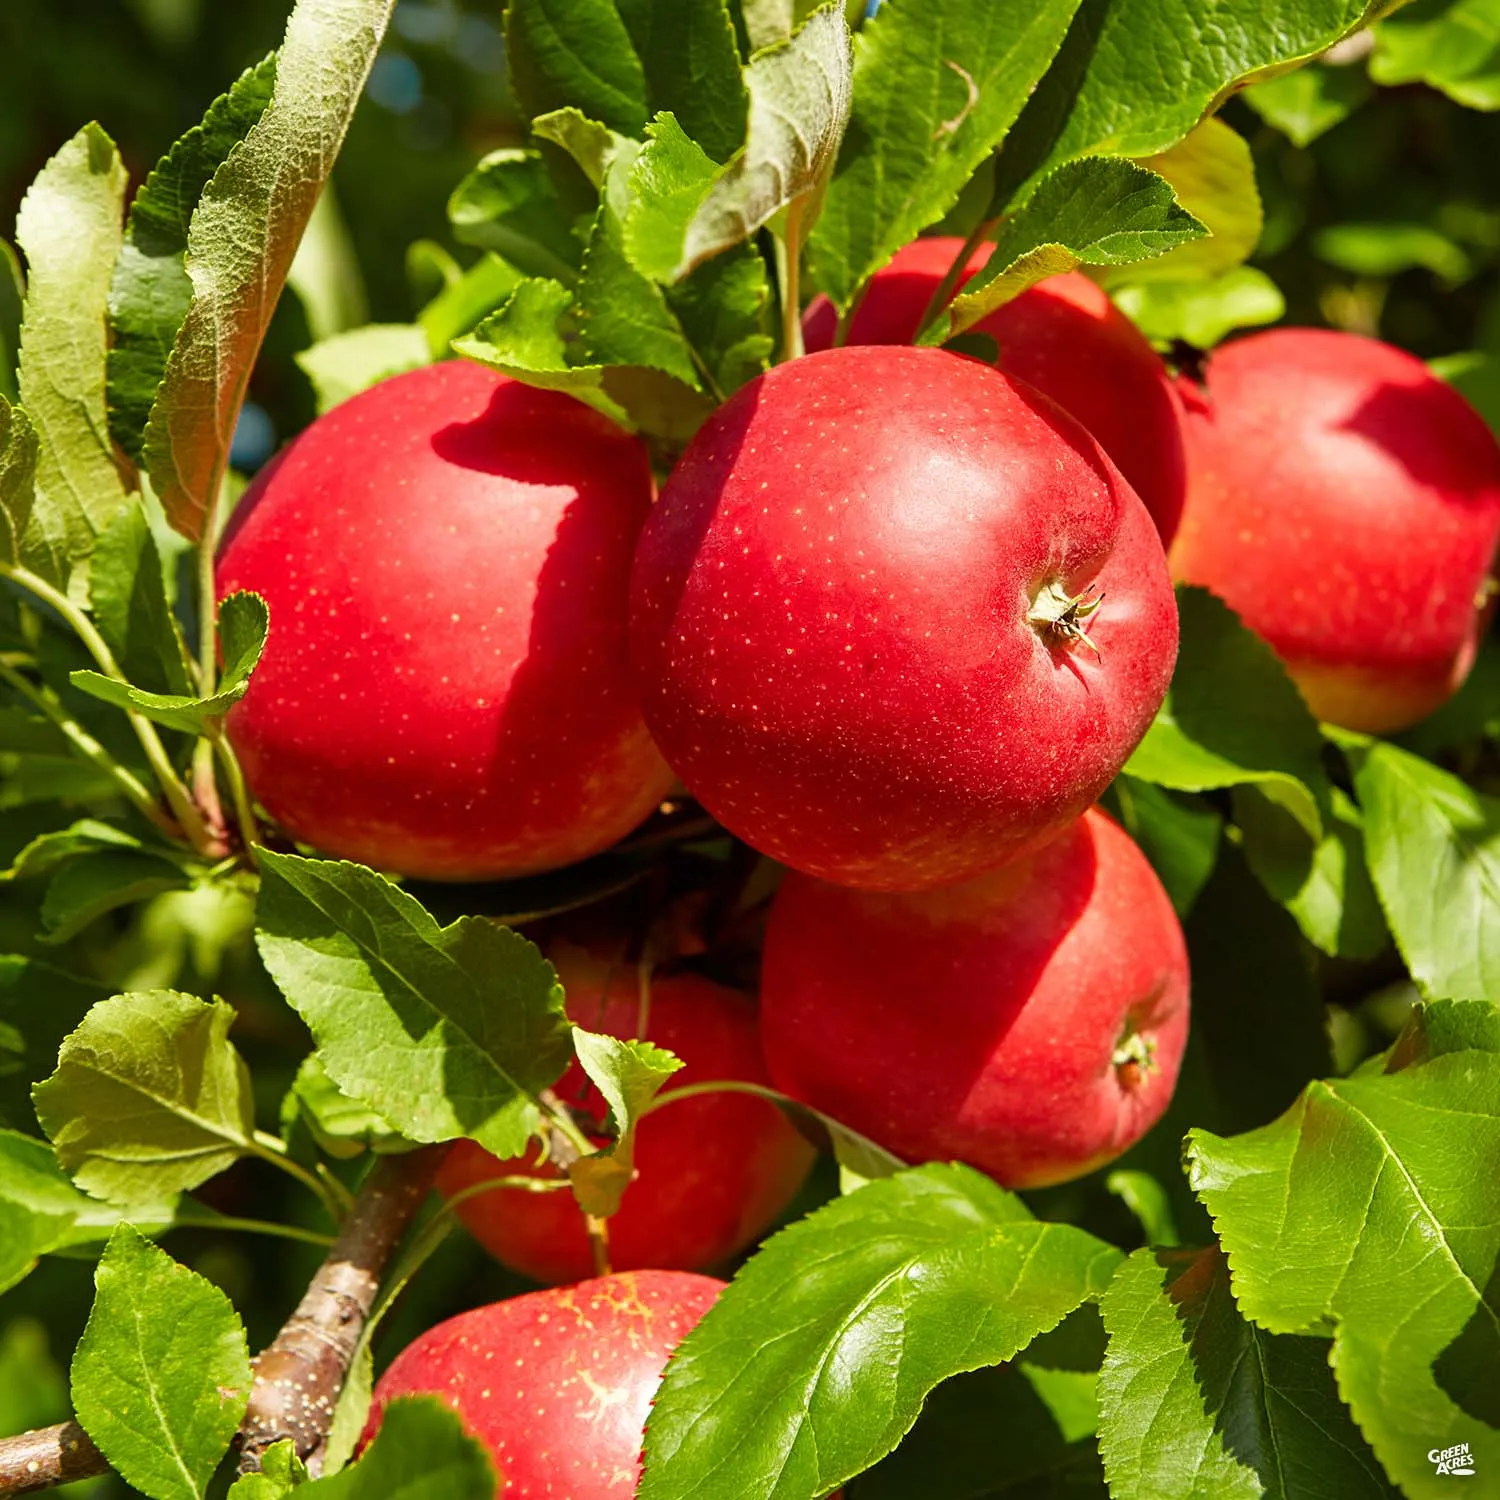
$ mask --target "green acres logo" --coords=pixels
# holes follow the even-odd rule
[[[1441,1450],[1430,1450],[1427,1456],[1434,1466],[1436,1475],[1473,1475],[1475,1471],[1472,1465],[1472,1459],[1469,1444],[1463,1443]]]

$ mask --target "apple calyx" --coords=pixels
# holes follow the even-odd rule
[[[1117,1071],[1122,1086],[1128,1089],[1135,1088],[1148,1076],[1156,1071],[1155,1053],[1156,1045],[1153,1039],[1131,1028],[1126,1033],[1113,1051],[1111,1061]]]
[[[1053,579],[1044,585],[1035,596],[1026,619],[1049,643],[1069,646],[1084,645],[1098,657],[1102,654],[1087,633],[1089,623],[1103,604],[1105,596],[1095,584],[1089,584],[1077,594],[1071,594],[1059,579]]]

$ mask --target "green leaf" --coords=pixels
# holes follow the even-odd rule
[[[273,1444],[261,1454],[260,1471],[240,1476],[229,1490],[230,1500],[281,1500],[310,1481],[307,1469],[296,1453],[293,1439],[284,1439]]]
[[[460,183],[449,199],[448,216],[457,240],[496,253],[524,273],[573,283],[581,263],[582,243],[573,233],[572,217],[560,202],[540,153],[529,149],[505,148],[488,153]]]
[[[1217,597],[1199,588],[1179,588],[1178,601],[1181,626],[1179,655],[1171,687],[1160,713],[1124,768],[1133,777],[1177,790],[1194,791],[1254,783],[1264,786],[1311,833],[1321,836],[1328,781],[1322,765],[1322,741],[1315,722],[1275,654]]]
[[[95,622],[128,680],[152,692],[184,695],[190,692],[189,670],[181,635],[167,598],[161,555],[141,501],[135,499],[119,514],[97,541],[91,568],[91,598]]]
[[[1233,330],[1277,322],[1287,311],[1283,294],[1265,273],[1252,266],[1241,266],[1222,276],[1206,280],[1129,282],[1111,289],[1112,298],[1150,340],[1164,344],[1178,339],[1201,349],[1212,348]]]
[[[1276,1123],[1228,1140],[1195,1129],[1188,1142],[1190,1179],[1212,1215],[1229,1260],[1235,1298],[1243,1315],[1271,1334],[1333,1334],[1332,1362],[1340,1393],[1391,1478],[1414,1500],[1449,1493],[1425,1454],[1464,1441],[1471,1445],[1479,1474],[1500,1469],[1500,1389],[1492,1378],[1500,1362],[1495,1266],[1500,1244],[1495,1177],[1475,1164],[1500,1160],[1500,1054],[1470,1050],[1452,1052],[1394,1074],[1314,1082]]]
[[[640,150],[634,142],[620,141],[606,168],[603,197],[590,234],[577,300],[578,361],[593,366],[638,366],[660,371],[691,388],[699,388],[700,378],[683,332],[661,289],[634,267],[625,249],[625,219],[631,204],[631,169]]]
[[[1009,137],[996,176],[996,208],[1024,200],[1043,176],[1063,163],[1098,151],[1138,158],[1163,151],[1183,138],[1232,87],[1322,52],[1385,6],[1378,0],[1220,0],[1208,26],[1194,0],[1083,0],[1052,69],[1036,90]]]
[[[44,1142],[10,1130],[0,1129],[0,1293],[24,1279],[41,1255],[67,1243],[82,1206],[89,1203],[68,1180],[59,1167],[53,1150]]]
[[[635,1131],[640,1116],[672,1074],[683,1065],[671,1052],[644,1041],[627,1041],[608,1035],[591,1033],[575,1025],[571,1035],[578,1061],[611,1109],[607,1126],[614,1138],[611,1145],[571,1163],[568,1173],[576,1197],[585,1213],[602,1218],[616,1213],[634,1174],[633,1150]]]
[[[125,1203],[145,1202],[201,1185],[253,1147],[253,1101],[248,1070],[227,1035],[235,1013],[227,1004],[161,990],[120,994],[98,1003],[62,1044],[56,1071],[32,1091],[37,1114],[63,1165],[86,1192]]]
[[[199,1500],[233,1437],[248,1402],[252,1376],[244,1328],[231,1303],[216,1286],[176,1262],[127,1225],[113,1234],[96,1271],[96,1300],[72,1361],[72,1396],[78,1420],[122,1478],[154,1500]]]
[[[287,274],[287,285],[300,304],[311,339],[322,341],[365,324],[369,320],[368,301],[353,237],[339,207],[336,185],[329,181],[317,199]]]
[[[1241,97],[1266,122],[1287,136],[1296,146],[1304,148],[1344,120],[1371,95],[1371,84],[1364,70],[1355,66],[1334,66],[1312,63],[1246,88]],[[1381,28],[1374,33],[1378,39]]]
[[[666,300],[693,349],[713,391],[725,398],[766,368],[777,343],[771,329],[773,297],[765,259],[748,244],[711,259],[666,292]]]
[[[1233,1302],[1227,1265],[1217,1247],[1199,1251],[1139,1250],[1119,1269],[1100,1303],[1110,1341],[1099,1382],[1100,1446],[1113,1500],[1157,1500],[1168,1494],[1190,1500],[1311,1500],[1393,1497],[1395,1493],[1339,1400],[1322,1341],[1267,1333],[1244,1319]]]
[[[394,0],[298,0],[277,57],[273,96],[258,120],[214,173],[192,217],[185,262],[194,295],[177,335],[147,426],[144,449],[152,484],[173,527],[197,541],[218,494],[244,389],[300,239],[359,98]]]
[[[416,324],[373,324],[334,335],[296,354],[296,362],[313,384],[319,415],[390,376],[426,365],[431,361],[428,334]]]
[[[1308,939],[1331,956],[1359,959],[1375,956],[1388,942],[1388,929],[1366,865],[1362,824],[1358,810],[1340,788],[1333,787],[1323,836],[1315,840],[1285,807],[1267,797],[1259,787],[1245,786],[1234,791],[1235,820],[1241,830],[1246,859],[1267,890],[1288,909]]]
[[[187,132],[158,163],[134,196],[110,287],[109,310],[114,337],[108,360],[109,427],[116,443],[138,460],[146,424],[177,333],[191,301],[193,287],[184,265],[192,214],[208,181],[266,109],[275,75],[275,55],[243,73],[231,88],[211,104],[202,121]]]
[[[1218,812],[1200,798],[1166,791],[1150,783],[1122,774],[1110,787],[1122,823],[1150,860],[1180,917],[1187,915],[1211,874],[1218,856],[1223,822]]]
[[[1434,998],[1500,1000],[1500,800],[1481,795],[1454,776],[1393,745],[1374,743],[1354,756],[1356,789],[1365,817],[1365,840],[1370,872],[1397,943],[1414,979]]]
[[[266,968],[316,1038],[325,1070],[343,1090],[370,1105],[412,1140],[429,1142],[469,1136],[502,1158],[520,1154],[539,1122],[536,1092],[556,1082],[572,1052],[556,973],[530,942],[483,918],[464,917],[442,929],[414,898],[362,866],[262,852],[258,942]]]
[[[453,341],[472,331],[480,321],[505,303],[523,278],[519,272],[498,256],[486,253],[453,282],[447,285],[419,312],[417,320],[428,340],[430,358],[437,359],[446,356]]]
[[[626,138],[587,116],[576,107],[566,107],[537,117],[531,124],[532,137],[551,142],[566,151],[584,173],[596,191],[602,190],[608,164]]]
[[[97,124],[89,124],[55,154],[29,188],[17,216],[16,238],[28,264],[27,292],[20,341],[18,392],[39,439],[36,475],[37,495],[22,549],[22,561],[54,583],[64,583],[73,566],[89,556],[97,536],[125,503],[126,491],[111,448],[105,401],[107,335],[106,306],[110,278],[121,241],[126,172],[112,141]]]
[[[786,40],[817,7],[819,0],[739,0],[739,6],[745,26],[749,49],[753,53]],[[853,5],[859,12],[867,9],[862,0],[853,0]]]
[[[22,955],[0,955],[0,1124],[34,1130],[36,1119],[31,1099],[31,1084],[53,1070],[62,1038],[76,1026],[91,1005],[109,994],[106,986]]]
[[[1442,91],[1461,105],[1478,110],[1500,110],[1500,6],[1492,0],[1419,0],[1385,19],[1374,29],[1375,45],[1368,65],[1371,79],[1388,86],[1420,82]]]
[[[330,1077],[316,1052],[303,1059],[282,1108],[283,1126],[299,1116],[305,1122],[322,1150],[337,1159],[351,1159],[369,1149],[399,1150],[410,1145],[386,1119],[362,1101],[347,1095]]]
[[[455,341],[455,351],[532,385],[567,392],[631,431],[644,430],[685,443],[713,408],[710,400],[672,377],[656,370],[571,362],[577,353],[576,337],[563,336],[577,322],[573,294],[558,282],[535,278],[520,282],[505,305],[466,337]]]
[[[98,851],[140,850],[146,847],[135,836],[113,826],[94,819],[82,819],[62,829],[51,830],[34,838],[21,849],[9,867],[0,876],[0,880],[20,880],[49,875],[81,855]]]
[[[506,9],[507,64],[511,87],[523,116],[530,118],[571,106],[622,135],[639,138],[650,115],[645,74],[615,0],[511,0]]]
[[[13,404],[19,397],[16,377],[24,298],[24,285],[19,262],[10,245],[0,238],[0,396]]]
[[[1329,1071],[1332,1067],[1323,1005],[1310,955],[1294,921],[1266,893],[1248,869],[1240,850],[1227,846],[1185,926],[1193,984],[1193,1027],[1211,1079],[1213,1114],[1197,1113],[1195,1123],[1210,1123],[1220,1130],[1241,1130],[1264,1124],[1287,1107],[1307,1080]]]
[[[902,246],[949,211],[972,174],[1002,140],[1060,47],[1079,0],[988,0],[888,0],[856,38],[851,122],[816,230],[809,241],[809,265],[814,281],[842,310],[848,307],[864,282]]]
[[[51,945],[62,945],[107,912],[168,891],[188,888],[193,880],[175,860],[144,850],[101,850],[73,858],[54,875],[41,907],[43,927],[39,940]]]
[[[1412,269],[1425,269],[1455,285],[1472,275],[1472,259],[1457,243],[1427,223],[1378,220],[1327,225],[1312,236],[1312,249],[1320,259],[1356,275],[1377,278],[1391,277]]]
[[[671,110],[689,134],[715,161],[727,161],[744,144],[749,101],[741,70],[732,21],[725,0],[616,0],[617,7],[642,66],[650,111]]]
[[[1205,227],[1207,235],[1182,245],[1123,273],[1134,281],[1210,278],[1233,270],[1253,255],[1261,235],[1263,215],[1249,143],[1218,118],[1208,118],[1167,151],[1142,159],[1139,164],[1167,180],[1179,204]]]
[[[1106,1179],[1106,1189],[1122,1201],[1139,1223],[1150,1246],[1173,1248],[1182,1243],[1174,1221],[1170,1198],[1159,1180],[1147,1172],[1136,1170],[1113,1170]]]
[[[37,433],[25,411],[0,395],[0,510],[4,523],[0,531],[0,562],[14,564],[22,561],[25,545],[24,540],[34,503],[39,447]]]
[[[1004,222],[989,260],[920,337],[923,343],[938,344],[968,329],[1042,279],[1086,265],[1109,266],[1132,265],[1204,236],[1205,226],[1176,202],[1170,184],[1157,174],[1126,160],[1100,157],[1068,163],[1044,180],[1024,207]]]
[[[624,240],[634,266],[657,281],[677,282],[706,260],[745,241],[779,215],[797,205],[805,230],[811,221],[803,201],[816,196],[828,181],[850,113],[852,61],[849,31],[841,9],[833,2],[816,9],[793,38],[758,53],[744,69],[750,113],[744,147],[720,167],[668,115],[658,114],[630,178],[631,203]]]
[[[493,1500],[498,1479],[485,1445],[466,1432],[458,1416],[434,1395],[398,1398],[385,1409],[378,1433],[359,1461],[335,1474],[294,1487],[297,1500],[387,1500]],[[282,1500],[292,1492],[293,1481],[273,1474],[241,1477],[229,1492],[229,1500]]]
[[[1452,1052],[1475,1050],[1500,1054],[1500,1010],[1484,1002],[1436,1001],[1413,1006],[1402,1032],[1385,1056],[1382,1072],[1395,1072]]]
[[[1035,1337],[1101,1291],[1120,1259],[1118,1252],[1072,1226],[1036,1222],[1016,1199],[979,1174],[958,1165],[930,1165],[866,1185],[777,1234],[747,1263],[670,1361],[647,1426],[642,1500],[732,1493],[741,1500],[826,1494],[891,1451],[911,1426],[931,1388],[953,1375],[1011,1358]]]
[[[96,698],[125,710],[133,710],[158,723],[195,735],[207,733],[210,722],[219,720],[247,691],[250,676],[260,659],[269,626],[269,613],[264,600],[257,594],[241,592],[227,596],[220,604],[218,620],[222,664],[216,693],[206,698],[190,694],[150,692],[91,670],[75,670],[69,674],[73,685]]]

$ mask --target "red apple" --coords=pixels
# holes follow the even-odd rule
[[[806,1176],[816,1153],[773,1104],[746,1094],[719,1092],[665,1105],[639,1123],[635,1144],[636,1177],[609,1223],[611,1262],[620,1270],[649,1266],[694,1270],[716,1265],[757,1239],[787,1206]],[[685,1064],[666,1087],[723,1079],[769,1083],[760,1047],[756,1007],[750,998],[688,972],[654,980],[645,1037],[677,1054]],[[541,1282],[559,1282],[589,1276],[593,1264],[583,1218],[570,1191],[539,1193],[502,1188],[467,1198],[456,1212],[475,1237],[502,1262]],[[588,1029],[627,1038],[641,1036],[641,1003],[635,967],[606,965],[576,949],[551,954],[567,991],[569,1015]],[[446,1160],[438,1184],[446,1195],[499,1175],[557,1176],[555,1168],[535,1166],[533,1156],[501,1162],[471,1142],[459,1142]],[[559,1096],[602,1122],[608,1106],[575,1062],[557,1086]]]
[[[754,847],[805,872],[857,887],[911,889],[957,881],[997,866],[1056,835],[1098,796],[1144,733],[1164,696],[1176,653],[1177,615],[1159,539],[1144,507],[1084,428],[1030,387],[973,360],[935,349],[869,346],[836,349],[779,365],[744,387],[699,430],[644,527],[632,577],[632,650],[648,724],[674,769],[712,814]]]
[[[396,1358],[378,1382],[362,1442],[372,1440],[386,1405],[399,1396],[432,1393],[449,1402],[469,1431],[489,1449],[504,1480],[497,1493],[506,1500],[628,1500],[636,1491],[644,1426],[664,1365],[673,1348],[714,1302],[724,1284],[702,1276],[657,1270],[623,1273],[517,1297],[462,1313],[423,1333]]]
[[[994,336],[999,346],[999,369],[1033,385],[1079,420],[1095,437],[1146,505],[1165,541],[1174,533],[1186,491],[1186,469],[1177,395],[1165,368],[1145,338],[1101,288],[1080,273],[1067,273],[1044,280],[980,322],[976,330]],[[934,292],[963,247],[957,237],[929,237],[909,243],[872,279],[852,319],[847,342],[854,344],[904,344],[914,339]],[[813,302],[805,318],[805,338],[809,351],[832,346],[837,317],[826,297]],[[959,286],[985,264],[993,247],[986,243],[973,252]]]
[[[1171,1099],[1188,1030],[1188,966],[1182,930],[1158,878],[1132,839],[1103,814],[1092,810],[1034,856],[968,883],[924,893],[860,893],[791,873],[774,899],[764,952],[762,1026],[767,1059],[777,1086],[879,1142],[908,1162],[961,1159],[1009,1187],[1035,1187],[1077,1177],[1115,1158],[1151,1128]]]
[[[437,879],[502,877],[564,865],[607,847],[641,821],[672,780],[646,730],[628,672],[625,606],[630,556],[651,502],[652,483],[644,445],[570,397],[513,383],[475,364],[452,362],[400,375],[346,401],[309,427],[247,491],[220,554],[217,583],[221,595],[246,588],[266,597],[271,619],[267,649],[246,696],[228,715],[228,732],[254,793],[286,831],[323,851],[405,874]]]
[[[1170,558],[1176,577],[1215,590],[1278,652],[1318,717],[1349,728],[1377,733],[1407,727],[1454,694],[1470,669],[1487,614],[1491,570],[1500,529],[1500,450],[1488,428],[1462,397],[1407,353],[1376,340],[1335,331],[1286,328],[1256,334],[1225,345],[1208,360],[1204,387],[1184,386],[1191,491]]]

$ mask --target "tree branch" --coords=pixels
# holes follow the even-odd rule
[[[108,1472],[108,1464],[87,1434],[75,1421],[0,1439],[0,1498],[19,1496]]]
[[[257,1471],[266,1448],[289,1437],[315,1476],[320,1470],[328,1428],[353,1355],[375,1299],[385,1266],[427,1193],[447,1147],[431,1146],[381,1159],[359,1191],[318,1274],[274,1341],[254,1360],[255,1382],[239,1433],[241,1473]],[[0,1440],[0,1500],[108,1472],[109,1463],[80,1426],[73,1421]]]
[[[241,1473],[258,1472],[264,1451],[280,1439],[292,1438],[299,1456],[317,1476],[337,1399],[379,1288],[382,1271],[430,1187],[446,1148],[432,1145],[406,1154],[383,1157],[359,1192],[320,1271],[274,1341],[254,1360],[255,1382],[239,1433]]]

